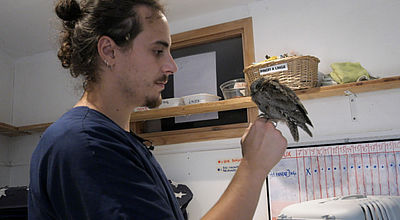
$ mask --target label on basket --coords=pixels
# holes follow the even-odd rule
[[[276,65],[263,68],[261,68],[259,69],[260,75],[263,75],[276,72],[286,71],[288,70],[288,66],[287,63],[281,63],[283,64],[278,64]]]

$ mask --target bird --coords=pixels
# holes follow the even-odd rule
[[[308,113],[298,97],[290,88],[282,84],[276,79],[269,79],[264,77],[260,77],[253,82],[250,87],[250,97],[262,113],[258,117],[263,117],[273,122],[275,126],[280,121],[285,122],[289,129],[294,141],[299,142],[299,137],[298,126],[302,129],[312,138],[312,133],[309,129],[306,124],[313,126],[312,122],[307,115]]]

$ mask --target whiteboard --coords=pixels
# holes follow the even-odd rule
[[[166,174],[168,178],[179,184],[184,184],[189,187],[193,194],[193,198],[190,202],[187,208],[189,220],[198,220],[215,204],[227,187],[234,175],[242,157],[239,140],[233,145],[234,149],[214,150],[210,150],[176,153],[171,154],[155,155]],[[266,185],[264,183],[257,208],[253,219],[258,220],[263,220],[268,219],[267,206]]]
[[[292,204],[316,199],[320,199],[354,194],[373,195],[385,195],[400,196],[400,190],[399,184],[400,178],[400,140],[381,141],[307,147],[299,147],[287,149],[283,158],[270,172],[267,179],[267,188],[269,207],[269,213],[270,219],[276,219],[282,209],[287,206]]]

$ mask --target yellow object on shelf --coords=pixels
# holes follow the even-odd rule
[[[368,72],[358,63],[345,62],[341,63],[332,63],[330,67],[334,70],[330,73],[331,78],[336,82],[340,84],[359,81],[364,80],[369,80],[370,76]]]

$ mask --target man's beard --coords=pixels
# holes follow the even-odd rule
[[[146,107],[151,108],[155,108],[161,105],[162,101],[161,95],[157,98],[152,98],[146,97],[145,104]]]
[[[154,98],[146,97],[145,104],[146,107],[151,108],[155,108],[161,105],[162,103],[162,98],[160,94],[157,98]],[[163,76],[156,80],[155,81],[154,83],[161,82],[167,82],[168,80],[168,76],[166,75],[161,75]]]

